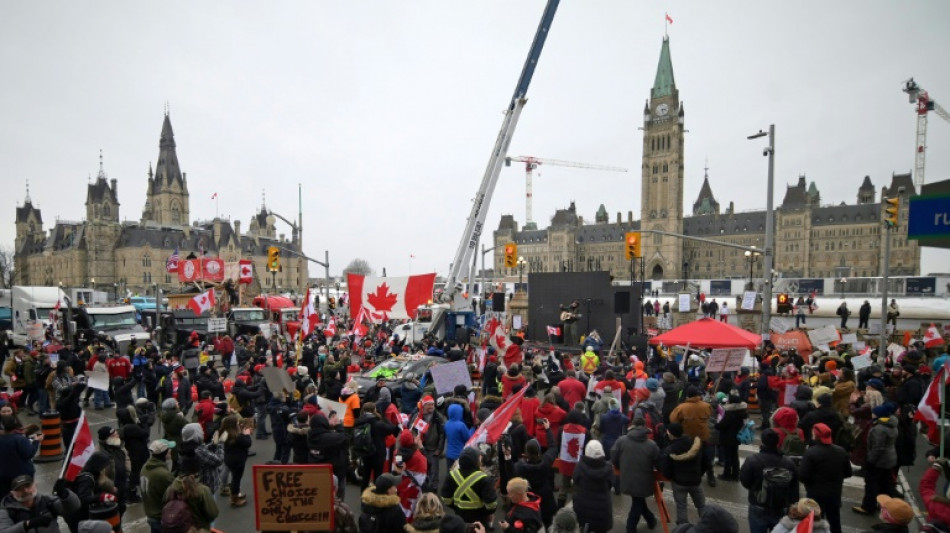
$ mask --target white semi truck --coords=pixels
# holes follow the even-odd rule
[[[57,304],[64,309],[67,305],[66,293],[58,287],[32,286],[14,286],[11,292],[12,324],[12,340],[16,346],[26,346],[30,340],[42,340],[45,328],[50,325],[50,314],[56,312]]]

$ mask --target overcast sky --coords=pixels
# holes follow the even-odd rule
[[[394,276],[433,270],[446,275],[545,2],[541,0],[422,1],[180,2],[4,2],[0,9],[0,165],[5,194],[0,209],[0,246],[13,246],[15,207],[23,203],[26,182],[49,230],[56,219],[83,219],[87,181],[98,173],[100,148],[108,177],[117,178],[122,220],[141,219],[149,163],[155,163],[165,102],[169,102],[181,166],[188,176],[192,222],[220,215],[247,223],[262,203],[288,218],[297,216],[297,184],[303,189],[305,252],[320,259],[328,249],[333,275],[357,256]],[[904,2],[857,0],[787,2],[564,0],[555,18],[509,153],[630,168],[629,174],[548,166],[535,176],[534,217],[544,228],[555,210],[575,201],[580,215],[590,221],[602,202],[613,220],[618,211],[639,217],[642,111],[654,79],[664,28],[664,11],[675,20],[668,28],[675,77],[686,112],[685,198],[689,212],[701,186],[706,158],[713,192],[724,209],[732,200],[739,211],[765,208],[767,161],[761,156],[765,140],[746,141],[746,136],[776,123],[776,206],[801,172],[818,185],[823,203],[854,203],[862,177],[869,174],[879,194],[893,173],[913,170],[916,116],[901,87],[910,76],[950,109],[949,31],[950,3],[942,0]],[[523,165],[503,170],[486,220],[492,231],[503,213],[525,222],[525,183]],[[927,183],[950,178],[950,124],[930,114]],[[924,249],[922,272],[949,272],[950,252]]]

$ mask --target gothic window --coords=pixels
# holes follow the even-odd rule
[[[669,135],[667,135],[666,141],[667,149],[669,149],[671,145],[671,139]]]
[[[654,245],[658,246],[662,245],[662,235],[660,234],[654,234],[654,239],[653,237]]]
[[[664,173],[668,172],[668,164],[664,163],[662,169]]]
[[[107,204],[103,206],[103,216],[109,217],[110,215],[111,217],[111,210],[109,205]]]
[[[171,223],[176,225],[181,224],[181,215],[179,205],[178,207],[177,203],[172,205],[171,212]]]
[[[660,213],[660,217],[663,218],[667,218],[668,213],[666,209],[662,209]]]
[[[657,216],[657,211],[655,210],[651,210],[649,215],[651,219],[655,219]]]
[[[654,175],[658,173],[658,165],[654,165],[652,170]]]

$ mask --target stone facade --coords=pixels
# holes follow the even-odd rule
[[[91,287],[122,295],[128,291],[141,294],[152,293],[155,284],[165,291],[177,292],[183,289],[175,274],[166,273],[166,261],[176,249],[183,260],[190,255],[222,258],[227,262],[250,258],[254,263],[255,280],[249,291],[250,295],[274,290],[274,281],[280,290],[300,293],[306,289],[308,277],[308,262],[287,252],[302,252],[297,234],[289,240],[278,234],[265,206],[253,216],[246,233],[241,233],[241,222],[219,219],[190,222],[189,197],[186,174],[180,171],[170,119],[166,113],[161,133],[159,158],[155,171],[149,166],[146,199],[140,222],[120,222],[117,180],[107,178],[100,155],[100,168],[96,179],[87,186],[86,219],[79,222],[57,220],[48,234],[44,231],[41,211],[33,203],[29,195],[17,210],[15,252],[16,284],[73,287]],[[276,281],[266,269],[266,253],[269,246],[280,246],[285,252],[281,254],[282,272],[277,273]]]
[[[598,207],[593,224],[585,224],[574,203],[554,213],[550,226],[544,229],[522,230],[512,215],[503,215],[494,236],[494,273],[501,277],[518,277],[517,268],[504,268],[503,245],[511,241],[519,245],[518,252],[528,263],[527,272],[582,271],[608,270],[616,280],[630,278],[630,262],[624,259],[624,234],[629,231],[659,230],[765,249],[766,211],[737,212],[731,201],[723,213],[711,189],[708,168],[691,216],[684,215],[684,108],[674,81],[668,38],[664,38],[654,85],[644,110],[641,181],[641,220],[634,220],[631,210],[624,221],[619,212],[612,223],[603,204]],[[881,276],[882,272],[885,234],[882,223],[884,211],[881,198],[894,196],[903,188],[899,226],[891,234],[890,275],[920,275],[920,250],[916,241],[907,241],[908,199],[915,191],[910,174],[892,174],[879,199],[869,176],[865,176],[858,189],[855,204],[821,205],[818,187],[801,175],[796,184],[787,186],[783,200],[775,209],[775,270],[785,277]],[[750,262],[743,250],[667,236],[642,234],[642,252],[645,278],[654,280],[699,279],[749,278],[751,265],[753,277],[763,277],[761,256]]]

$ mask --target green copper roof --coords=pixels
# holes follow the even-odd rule
[[[669,41],[668,37],[664,37],[654,85],[652,91],[652,98],[656,98],[671,95],[675,87],[675,83],[669,47]]]

